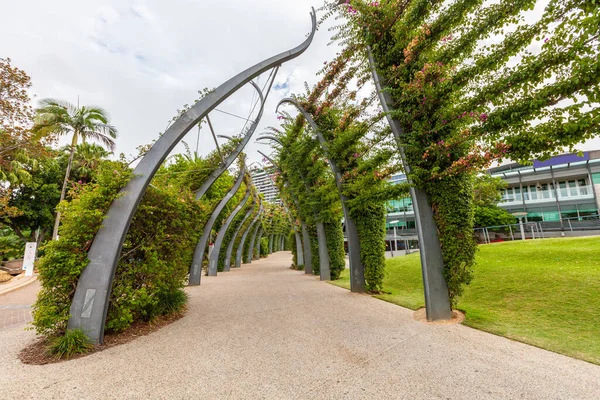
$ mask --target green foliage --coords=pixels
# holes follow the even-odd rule
[[[84,354],[90,351],[94,347],[85,333],[80,329],[76,329],[72,330],[67,330],[63,335],[55,337],[51,339],[47,350],[49,354],[61,359],[65,358],[67,359],[78,354]]]
[[[376,292],[381,291],[385,274],[385,205],[374,203],[372,204],[365,204],[360,214],[353,216],[355,220],[360,239],[360,245],[361,261],[364,267],[366,290],[370,292]]]
[[[476,256],[477,264],[475,277],[459,300],[457,308],[465,312],[465,325],[600,365],[600,346],[597,311],[600,307],[600,257],[600,238],[596,236],[583,238],[563,238],[506,242],[480,246]],[[385,293],[375,297],[412,309],[424,307],[422,277],[419,252],[407,256],[388,259],[383,288]],[[346,270],[341,279],[333,283],[349,289],[349,277]]]
[[[501,194],[500,190],[507,186],[506,182],[497,177],[493,177],[487,174],[481,174],[474,178],[473,202],[474,206],[474,227],[483,227],[507,225],[513,224],[517,221],[515,217],[505,210],[497,206],[501,199]]]
[[[178,289],[173,291],[163,292],[158,295],[158,299],[157,306],[156,310],[153,310],[152,314],[157,315],[170,315],[180,313],[184,310],[187,304],[188,300],[188,296],[186,292],[182,289]]]
[[[348,23],[338,25],[334,39],[343,43],[344,49],[322,71],[330,83],[356,70],[359,83],[369,81],[371,71],[364,67],[366,53],[371,52],[378,73],[394,103],[392,115],[402,130],[400,145],[404,148],[406,161],[410,168],[409,178],[417,186],[426,191],[434,211],[444,254],[445,273],[453,303],[461,292],[461,285],[469,282],[475,253],[472,235],[473,205],[468,192],[472,186],[472,174],[496,161],[509,157],[519,161],[547,157],[595,136],[600,128],[599,107],[600,60],[598,56],[600,18],[599,7],[586,0],[553,0],[545,3],[534,0],[502,0],[498,2],[460,1],[385,0],[381,1],[354,0],[340,7],[337,0],[327,0],[325,18],[335,13],[348,19]],[[526,15],[534,6],[540,6],[534,16]]]
[[[35,168],[31,166],[24,167],[29,175],[29,179],[13,185],[8,198],[8,206],[17,208],[18,212],[10,215],[0,212],[0,224],[10,228],[20,239],[23,243],[35,241],[35,234],[38,229],[40,234],[39,243],[42,243],[52,230],[55,214],[55,208],[58,204],[60,197],[60,190],[59,183],[64,176],[66,165],[52,158],[40,158],[36,164]]]
[[[479,207],[496,206],[501,200],[501,189],[507,188],[507,183],[498,177],[493,177],[487,174],[481,174],[476,176],[475,175],[473,191],[474,205]]]
[[[517,222],[517,218],[512,215],[507,211],[495,205],[488,206],[476,206],[474,209],[474,227],[484,227],[508,225],[514,224]]]
[[[39,334],[52,336],[66,331],[66,327],[69,316],[69,310],[77,281],[83,269],[88,263],[87,252],[95,234],[100,227],[105,214],[113,200],[117,197],[119,191],[129,179],[131,175],[130,170],[120,163],[112,162],[105,162],[99,168],[97,179],[93,184],[77,188],[78,193],[72,193],[74,199],[69,203],[63,202],[59,206],[63,213],[63,222],[60,232],[60,240],[50,242],[44,247],[45,255],[40,258],[37,266],[42,287],[38,294],[38,298],[33,308],[34,326]]]
[[[232,264],[235,260],[235,257],[238,246],[235,244],[239,242],[237,237],[233,238],[233,235],[236,231],[244,218],[249,211],[254,208],[255,204],[252,198],[249,198],[245,206],[241,209],[236,217],[235,217],[225,235],[222,245],[221,251],[219,255],[218,266],[218,272],[223,271],[225,266],[224,264],[226,255],[227,248],[231,241],[234,240],[234,245],[232,248],[232,255],[230,261]],[[238,236],[243,231],[243,227],[239,230]],[[248,219],[251,220],[251,217]]]
[[[430,201],[434,210],[434,217],[439,233],[444,262],[444,269],[443,273],[447,284],[451,304],[455,306],[458,298],[462,293],[464,284],[469,284],[473,275],[473,268],[477,246],[473,233],[474,214],[473,203],[473,185],[472,174],[464,173],[445,177],[427,186],[427,190],[430,196]]]
[[[316,226],[307,226],[309,233],[311,250],[312,254],[312,270],[314,275],[319,276],[320,274],[320,258],[318,240],[317,231]]]
[[[22,256],[24,252],[25,244],[21,239],[7,228],[0,228],[0,261],[3,261],[16,259]]]
[[[106,331],[120,332],[130,326],[132,322],[139,320],[149,321],[157,316],[181,308],[180,302],[186,297],[180,293],[189,269],[194,248],[198,238],[197,228],[207,216],[206,207],[195,201],[193,193],[180,187],[163,185],[156,181],[147,191],[133,219],[124,243],[113,284],[106,324]],[[78,187],[71,193],[72,199],[69,203],[63,202],[60,206],[63,213],[63,224],[60,231],[60,240],[49,242],[38,265],[42,286],[33,312],[35,329],[42,335],[58,335],[65,332],[73,290],[82,271],[88,262],[86,255],[95,234],[100,227],[106,211],[130,177],[132,172],[123,164],[116,162],[101,162],[95,182]]]
[[[344,240],[341,222],[336,223],[328,223],[324,224],[327,245],[330,261],[330,270],[331,280],[339,279],[341,273],[345,268],[345,261]]]
[[[268,238],[263,236],[263,237],[260,238],[260,257],[263,258],[268,256],[269,240]]]

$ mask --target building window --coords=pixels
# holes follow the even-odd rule
[[[536,186],[533,185],[529,187],[530,195],[531,200],[536,200],[538,199],[537,190]]]
[[[573,196],[578,196],[577,185],[576,181],[572,180],[570,182],[569,180],[570,195]]]
[[[583,196],[587,196],[589,194],[585,179],[579,179],[578,181],[578,185],[580,190],[580,194]]]
[[[562,181],[564,182],[559,182],[560,192],[560,196],[563,197],[567,197],[568,195],[567,189],[566,182]]]

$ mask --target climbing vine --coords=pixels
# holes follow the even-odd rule
[[[372,52],[376,68],[394,102],[392,117],[398,121],[403,131],[399,143],[405,150],[406,161],[411,169],[409,176],[414,185],[425,190],[429,196],[440,235],[450,296],[454,303],[462,291],[462,285],[470,281],[475,251],[475,243],[472,236],[473,218],[472,187],[473,174],[494,162],[509,158],[518,161],[547,157],[573,147],[597,134],[600,124],[599,103],[600,60],[598,56],[600,13],[597,3],[584,0],[553,0],[546,2],[531,0],[484,2],[476,0],[453,1],[393,0],[374,1],[353,0],[344,2],[328,0],[323,8],[326,18],[335,14],[341,21],[333,38],[345,44],[341,55],[326,66],[325,71],[356,68],[359,80],[368,80],[371,73],[367,56]]]

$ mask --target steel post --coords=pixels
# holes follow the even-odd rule
[[[260,260],[261,239],[264,231],[262,227],[263,226],[259,226],[259,229],[256,242],[255,244],[255,248],[257,256],[256,260]]]
[[[444,266],[441,246],[432,209],[426,192],[411,185],[410,192],[412,198],[419,244],[427,319],[431,321],[451,319],[452,315],[447,284],[443,274]],[[368,49],[369,60],[375,85],[383,110],[386,114],[390,126],[397,143],[406,174],[410,175],[410,166],[407,162],[402,144],[403,131],[399,122],[391,117],[390,112],[394,102],[388,92],[384,92],[382,85],[371,50]]]
[[[246,168],[245,164],[243,164],[238,177],[235,182],[234,186],[230,189],[226,195],[219,203],[209,218],[205,225],[201,236],[194,252],[192,264],[190,269],[189,284],[191,286],[196,286],[200,284],[202,271],[202,263],[204,258],[204,254],[207,246],[214,223],[227,204],[235,194],[237,192],[243,181]],[[208,266],[208,274],[211,276],[216,276],[217,272],[217,267],[216,262]]]
[[[225,267],[229,269],[228,266],[230,266],[232,253],[235,242],[235,240],[238,236],[240,231],[245,223],[251,215],[254,210],[253,208],[250,208],[236,229],[229,243],[226,251],[225,262]]]
[[[262,211],[262,205],[256,216],[244,232],[240,241],[236,254],[235,264],[235,268],[240,268],[242,263],[243,250],[247,239],[250,233],[254,228],[256,224],[259,220],[260,215]]]
[[[308,112],[302,108],[296,100],[292,98],[285,98],[279,102],[277,108],[284,103],[288,103],[293,105],[298,109],[317,136],[319,142],[327,158],[337,186],[343,210],[348,240],[348,244],[350,264],[350,275],[351,291],[361,293],[365,291],[365,283],[364,268],[360,256],[360,245],[358,231],[356,224],[348,209],[347,204],[348,198],[342,193],[342,175],[336,163],[328,153],[328,145],[326,141],[315,122]]]
[[[312,252],[309,233],[306,225],[302,222],[301,227],[303,239],[304,253],[304,262],[305,260],[304,266],[305,274],[312,274]]]
[[[246,257],[246,259],[245,263],[251,263],[253,260],[253,253],[255,246],[255,241],[258,233],[261,228],[261,222],[260,220],[256,227],[250,241],[249,246]]]
[[[221,228],[216,238],[214,247],[209,259],[209,269],[208,271],[210,276],[217,275],[217,270],[221,247],[227,231],[233,220],[244,206],[250,197],[251,192],[248,188],[243,199],[242,200],[231,213]],[[224,264],[224,271],[229,271],[231,267],[227,264]]]
[[[101,227],[95,237],[88,253],[89,262],[79,278],[70,309],[68,329],[82,329],[93,343],[103,343],[104,328],[114,276],[125,238],[132,219],[151,180],[171,151],[192,128],[202,119],[241,87],[263,73],[301,55],[311,45],[316,29],[316,13],[311,13],[312,27],[311,34],[302,44],[291,50],[286,51],[257,64],[230,79],[193,105],[175,121],[157,141],[141,160],[133,172],[133,177],[122,190],[120,195],[111,205]],[[258,121],[252,124],[251,129],[256,129]],[[259,113],[261,114],[264,107],[264,100]]]

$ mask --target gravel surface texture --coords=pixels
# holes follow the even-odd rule
[[[214,277],[203,277],[201,287],[187,288],[190,295],[189,310],[186,316],[161,330],[123,345],[73,361],[43,366],[24,365],[17,358],[20,350],[35,339],[34,331],[24,331],[25,324],[14,325],[0,330],[0,398],[7,399],[418,399],[600,399],[600,367],[459,325],[449,326],[425,325],[414,320],[412,311],[363,295],[358,295],[289,269],[291,254],[279,251],[268,258]]]

